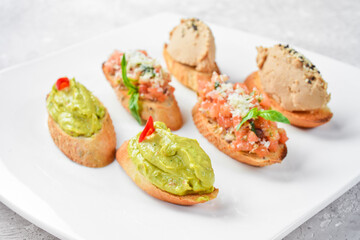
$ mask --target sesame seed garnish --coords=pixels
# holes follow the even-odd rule
[[[316,66],[309,61],[306,57],[294,49],[289,47],[289,46],[287,43],[286,45],[278,44],[278,46],[287,52],[292,56],[296,58],[301,62],[303,63],[303,68],[310,72],[317,72],[319,75],[320,73],[320,72],[316,67]]]

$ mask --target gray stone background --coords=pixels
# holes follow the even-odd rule
[[[186,0],[178,1],[156,0],[149,1],[143,0],[130,1],[108,0],[103,1],[89,0],[67,0],[59,1],[51,0],[47,1],[43,0],[0,0],[0,70],[21,63],[34,59],[124,25],[165,11],[201,18],[206,21],[279,40],[279,42],[294,44],[298,46],[339,60],[360,68],[360,0],[298,1],[283,0],[277,1],[255,0],[251,1],[219,0],[206,0],[196,1]],[[360,185],[359,183],[342,196],[288,235],[285,239],[360,239]],[[58,239],[19,216],[0,202],[0,239]]]

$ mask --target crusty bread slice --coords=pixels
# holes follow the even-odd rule
[[[143,120],[147,120],[151,115],[155,121],[159,121],[163,122],[172,130],[176,130],[180,129],[183,123],[181,113],[176,100],[173,94],[167,98],[164,102],[160,102],[147,100],[143,100],[139,101],[140,109],[140,116]],[[113,75],[112,75],[105,71],[104,64],[103,65],[103,71],[107,80],[108,80],[115,92],[119,100],[125,109],[130,113],[129,107],[129,103],[130,97],[128,93],[127,89],[121,89],[118,84]]]
[[[143,190],[150,195],[158,199],[171,203],[181,205],[192,205],[205,202],[212,199],[216,198],[219,190],[215,188],[213,192],[206,194],[195,194],[182,196],[178,196],[167,192],[160,189],[154,185],[141,174],[136,168],[128,154],[128,150],[127,149],[129,141],[125,141],[122,145],[116,152],[116,158],[119,163],[125,171],[130,178]]]
[[[192,66],[185,65],[174,60],[170,55],[167,50],[167,44],[164,45],[163,54],[164,58],[169,72],[179,81],[184,85],[189,88],[195,91],[199,90],[198,89],[198,81],[200,80],[210,81],[212,76],[213,72],[200,72],[195,70],[195,67],[190,67]],[[216,68],[214,71],[220,74],[220,72],[216,64]]]
[[[107,111],[102,122],[102,126],[101,130],[90,137],[73,137],[69,135],[61,129],[59,125],[58,125],[49,114],[48,121],[48,125],[51,136],[55,143],[64,154],[73,161],[88,167],[103,167],[111,163],[115,159],[116,143],[116,136],[110,116]]]
[[[253,89],[255,86],[261,93],[266,95],[270,102],[271,108],[280,112],[289,119],[290,123],[295,126],[305,128],[313,128],[319,126],[328,122],[332,118],[333,114],[328,107],[325,107],[317,110],[305,111],[288,111],[284,109],[270,96],[265,93],[262,88],[258,72],[253,72],[244,82],[248,89]]]
[[[242,151],[238,151],[234,150],[226,140],[216,131],[217,127],[217,124],[209,119],[202,113],[198,110],[200,105],[198,102],[194,107],[192,111],[193,120],[199,131],[206,139],[217,147],[221,151],[238,161],[249,165],[261,167],[269,165],[276,163],[280,163],[285,157],[287,154],[287,149],[285,144],[279,144],[279,148],[277,152],[271,153],[266,157],[260,157],[253,153],[246,152]]]

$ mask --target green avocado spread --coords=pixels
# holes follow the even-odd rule
[[[50,115],[63,131],[72,136],[77,137],[81,136],[86,137],[90,137],[99,131],[102,126],[102,121],[105,115],[106,111],[104,107],[96,97],[80,83],[76,82],[74,78],[70,80],[69,87],[59,90],[57,88],[55,83],[47,99],[47,108]]]
[[[157,187],[167,192],[177,195],[200,194],[213,192],[214,188],[213,186],[214,180],[214,174],[209,156],[203,150],[195,139],[190,139],[185,137],[181,137],[171,133],[164,123],[160,122],[154,122],[155,132],[148,136],[141,143],[137,142],[141,133],[129,140],[128,153],[131,159],[136,166],[138,171],[148,179],[153,184]]]

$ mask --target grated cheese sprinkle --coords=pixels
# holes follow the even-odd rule
[[[231,113],[235,116],[245,117],[251,108],[255,106],[253,103],[250,103],[254,100],[253,99],[250,95],[244,94],[240,94],[235,92],[228,95],[227,101],[232,108]]]

